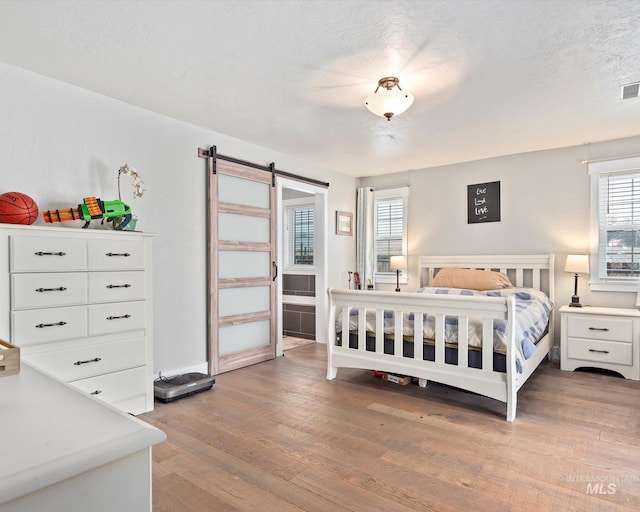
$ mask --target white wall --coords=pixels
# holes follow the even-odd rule
[[[197,157],[197,148],[216,144],[219,153],[261,164],[275,162],[278,169],[329,182],[329,225],[334,226],[335,210],[353,210],[355,199],[355,179],[314,165],[284,154],[263,148],[205,129],[174,120],[74,86],[47,78],[16,67],[0,63],[0,192],[19,191],[30,195],[42,210],[76,206],[85,196],[97,196],[104,200],[117,199],[117,169],[126,162],[139,172],[148,190],[141,199],[132,199],[130,182],[126,176],[121,179],[122,198],[140,218],[136,229],[157,234],[154,244],[154,289],[155,371],[169,372],[173,370],[198,366],[206,361],[206,269],[205,206],[206,196],[204,161]],[[346,271],[351,269],[355,256],[354,238],[337,236],[330,229],[329,286],[346,285]]]
[[[573,275],[562,272],[567,254],[589,252],[589,178],[583,160],[617,157],[640,153],[640,136],[631,138],[572,147],[513,155],[441,167],[417,170],[360,180],[360,184],[380,188],[410,184],[408,221],[409,283],[404,289],[410,290],[418,288],[417,255],[554,253],[556,257],[555,287],[556,307],[568,303],[573,292]],[[495,181],[501,181],[501,222],[467,225],[467,185]],[[579,295],[583,304],[619,307],[635,307],[636,293],[589,292],[586,275],[579,280]]]

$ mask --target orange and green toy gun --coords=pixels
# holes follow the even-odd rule
[[[113,222],[115,230],[121,230],[128,225],[131,220],[132,216],[130,207],[120,200],[103,201],[95,197],[87,197],[83,199],[83,204],[79,204],[77,208],[71,208],[63,210],[49,210],[43,212],[43,219],[45,223],[63,222],[74,220],[85,220],[83,228],[87,228],[91,220],[102,219]]]

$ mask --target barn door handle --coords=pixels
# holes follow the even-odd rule
[[[278,267],[275,261],[272,262],[272,263],[274,271],[274,275],[272,279],[273,281],[277,281],[276,280],[278,276]]]

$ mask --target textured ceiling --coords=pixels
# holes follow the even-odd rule
[[[640,134],[640,99],[620,100],[620,85],[640,80],[640,2],[635,0],[607,1],[577,0],[448,0],[444,1],[344,0],[271,1],[267,0],[169,1],[5,1],[0,1],[0,60],[181,120],[298,157],[347,174],[365,176],[631,136]],[[382,76],[398,76],[402,87],[416,96],[412,108],[389,122],[368,112],[362,104]]]

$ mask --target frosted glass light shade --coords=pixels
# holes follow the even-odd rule
[[[589,268],[588,255],[568,255],[565,264],[564,271],[572,273],[582,273],[589,274]]]
[[[400,89],[398,78],[392,77],[388,77],[380,80],[379,85],[375,92],[365,99],[365,106],[374,114],[389,119],[404,112],[410,107],[414,100],[413,95]]]

